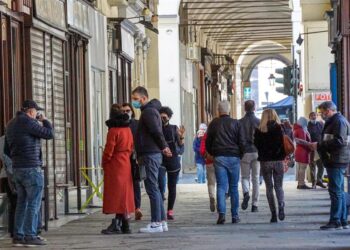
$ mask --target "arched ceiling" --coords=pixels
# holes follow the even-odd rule
[[[187,18],[180,20],[181,25],[188,25],[194,27],[202,33],[209,41],[213,41],[223,50],[235,58],[240,57],[242,53],[247,55],[280,54],[290,53],[290,48],[292,41],[292,32],[291,9],[289,6],[289,0],[217,0],[213,1],[207,0],[182,0],[181,7]],[[255,44],[259,43],[263,41],[265,42],[248,51],[245,49]]]

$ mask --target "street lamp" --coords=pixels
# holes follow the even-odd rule
[[[274,86],[275,85],[275,81],[276,79],[274,75],[274,74],[271,73],[269,77],[268,78],[270,85],[270,86]]]

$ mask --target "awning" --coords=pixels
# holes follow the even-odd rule
[[[291,108],[293,107],[294,99],[292,96],[288,96],[288,97],[281,100],[275,103],[269,105],[263,108],[264,109],[276,109],[274,110],[283,109]]]

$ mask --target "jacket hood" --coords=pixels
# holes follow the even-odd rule
[[[120,115],[116,115],[105,122],[105,123],[108,128],[119,127],[128,127],[130,125],[130,121],[131,122],[128,114],[118,114]]]
[[[304,117],[300,117],[297,122],[297,124],[301,126],[304,130],[307,130],[307,126],[308,122],[306,118]]]
[[[162,106],[161,102],[157,99],[152,99],[152,100],[148,102],[145,106],[141,107],[141,110],[143,110],[147,108],[153,108],[159,111],[160,110]]]

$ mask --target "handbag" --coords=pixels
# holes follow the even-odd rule
[[[288,135],[283,134],[283,143],[285,154],[288,155],[293,154],[295,150],[295,146],[293,142]]]
[[[142,181],[146,179],[147,179],[147,173],[146,175],[145,165],[143,165],[137,164],[136,167],[135,176],[135,180]]]

